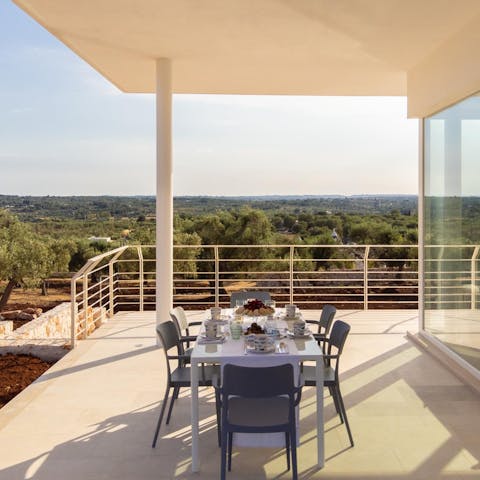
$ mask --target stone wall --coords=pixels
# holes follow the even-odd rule
[[[87,323],[86,328],[89,336],[94,330],[107,321],[107,313],[105,308],[93,307],[87,307]],[[77,327],[77,335],[79,335],[84,328],[85,312],[83,311],[78,314]]]
[[[24,353],[34,355],[44,359],[57,359],[66,353],[70,347],[71,333],[71,305],[68,301],[42,314],[37,318],[12,331],[11,321],[0,322],[0,353]],[[87,331],[89,335],[102,324],[107,321],[107,313],[104,307],[88,307],[86,314],[87,318]],[[77,336],[84,325],[85,313],[81,311],[78,317]]]
[[[12,334],[13,328],[13,321],[9,320],[2,320],[4,321],[0,321],[0,338],[3,336]]]
[[[70,303],[65,302],[42,314],[37,318],[32,320],[15,330],[11,335],[19,339],[35,339],[58,338],[63,338],[69,340],[70,335],[71,313]]]

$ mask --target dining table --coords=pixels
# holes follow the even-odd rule
[[[227,364],[256,367],[274,366],[286,363],[291,363],[298,374],[300,370],[300,363],[308,361],[315,361],[316,385],[323,385],[323,353],[317,342],[307,329],[303,335],[294,335],[292,329],[292,319],[287,318],[284,309],[276,309],[273,319],[276,328],[280,333],[279,338],[275,340],[275,349],[270,352],[256,352],[248,348],[248,336],[243,334],[238,339],[234,339],[229,331],[231,322],[240,322],[244,331],[253,322],[263,325],[267,322],[267,317],[253,317],[243,316],[240,321],[235,315],[234,309],[223,309],[218,320],[219,328],[219,334],[218,339],[209,339],[205,337],[205,328],[202,324],[199,336],[191,354],[191,438],[192,472],[200,472],[199,393],[199,368],[201,364],[219,364],[221,368]],[[316,388],[316,419],[317,465],[319,469],[324,467],[324,429],[323,406],[323,388]],[[205,316],[205,321],[211,321],[208,310]],[[301,318],[301,313],[295,319]]]

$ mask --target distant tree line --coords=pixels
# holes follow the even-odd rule
[[[265,212],[269,214],[281,210],[295,215],[320,211],[326,211],[363,214],[385,214],[395,209],[406,216],[417,211],[417,197],[412,195],[372,195],[370,196],[278,196],[224,197],[174,197],[174,208],[177,213],[195,216],[222,211],[236,211],[245,206]],[[150,218],[155,216],[155,196],[69,196],[65,197],[47,196],[28,196],[0,195],[0,209],[7,209],[24,220],[33,221],[40,218],[46,218],[88,220],[97,220],[129,218]]]
[[[335,249],[327,246],[339,244],[415,245],[417,241],[417,216],[414,207],[414,197],[349,198],[352,211],[345,211],[346,198],[243,199],[234,199],[206,197],[197,199],[182,196],[175,205],[174,228],[174,244],[195,247],[187,249],[175,249],[175,258],[184,260],[176,266],[190,273],[199,268],[213,268],[209,262],[197,264],[196,259],[212,259],[213,251],[200,245],[303,245],[302,254],[306,260],[305,269],[317,269],[328,268],[328,263],[308,260],[317,258],[335,258]],[[0,290],[3,294],[0,306],[5,304],[12,288],[18,285],[33,285],[55,272],[70,272],[79,270],[89,258],[121,245],[155,244],[155,225],[154,208],[151,197],[28,197],[0,196],[0,253]],[[433,199],[426,200],[426,214],[431,220],[426,242],[448,243],[452,241],[474,244],[480,237],[480,200],[475,198],[455,199]],[[264,259],[288,257],[288,248],[274,252],[267,248],[261,249],[222,248],[222,259],[239,259],[246,255]],[[407,258],[406,250],[400,247],[389,254],[400,259]],[[92,237],[111,237],[112,242],[88,240]],[[153,248],[146,256],[154,257]],[[319,208],[323,201],[329,208]],[[359,211],[359,206],[367,207],[365,211]],[[404,264],[399,261],[397,268],[401,269]]]
[[[145,198],[133,199],[114,205],[113,197],[92,198],[88,197],[42,197],[41,205],[36,198],[0,196],[7,208],[0,211],[0,275],[2,296],[0,300],[0,308],[4,307],[14,286],[34,286],[54,272],[70,272],[79,270],[89,258],[121,245],[155,244],[155,218],[142,203],[150,204]],[[212,258],[212,249],[202,249],[200,245],[236,245],[299,244],[307,245],[345,243],[404,243],[411,244],[416,242],[416,216],[395,211],[384,214],[349,214],[310,209],[297,211],[297,200],[293,201],[294,205],[277,200],[265,210],[252,208],[249,202],[237,208],[211,211],[209,199],[205,212],[192,213],[187,209],[177,209],[174,219],[174,243],[178,245],[191,245],[199,248],[175,249],[175,258],[184,260],[176,267],[191,273],[197,269],[196,260]],[[245,251],[227,248],[222,251],[223,258],[242,258],[245,254],[266,260],[280,254],[265,248]],[[112,242],[88,240],[92,237],[111,237]],[[313,258],[320,253],[313,248],[306,253]],[[258,267],[242,265],[245,269]],[[288,255],[288,249],[279,255]],[[213,268],[206,263],[203,268]],[[148,255],[154,256],[153,249]]]

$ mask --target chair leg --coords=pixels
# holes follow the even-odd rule
[[[175,399],[176,400],[178,399],[179,395],[180,387],[178,387],[176,392]]]
[[[336,412],[339,417],[342,424],[344,423],[343,414],[343,413],[340,406],[337,392],[335,387],[333,387],[329,386],[330,393],[333,399]]]
[[[176,398],[178,398],[179,388],[181,388],[176,386],[174,388],[170,403],[169,409],[166,421],[167,426],[168,425],[170,421],[171,415],[173,409],[173,405]]]
[[[227,445],[227,432],[225,432],[222,428],[221,455],[221,480],[225,480],[226,479],[226,475]]]
[[[289,432],[285,432],[285,444],[287,460],[287,471],[289,471],[291,467],[290,462],[290,437]]]
[[[354,447],[354,443],[349,424],[348,419],[346,413],[346,411],[340,389],[338,385],[336,389],[338,396],[340,405],[347,430],[351,446]]]
[[[233,434],[233,433],[234,432],[229,432],[228,437],[228,471],[231,471],[232,455]]]
[[[157,423],[153,441],[152,444],[152,448],[155,448],[160,428],[164,414],[168,398],[170,387],[171,386],[167,386],[165,394],[163,400],[160,414]]]
[[[216,390],[215,392],[216,413],[217,423],[217,430],[218,446],[221,447],[221,417],[220,400],[220,396]]]
[[[297,461],[297,452],[296,447],[297,449],[296,434],[296,426],[294,425],[290,432],[290,440],[291,452],[292,474],[292,480],[297,480],[298,476]]]

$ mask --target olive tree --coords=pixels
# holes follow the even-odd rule
[[[15,286],[19,285],[26,286],[32,286],[38,284],[40,280],[49,274],[53,266],[52,253],[49,243],[36,235],[29,226],[19,221],[16,217],[5,211],[0,211],[0,280],[7,281],[6,286],[0,299],[0,311],[5,307]]]

